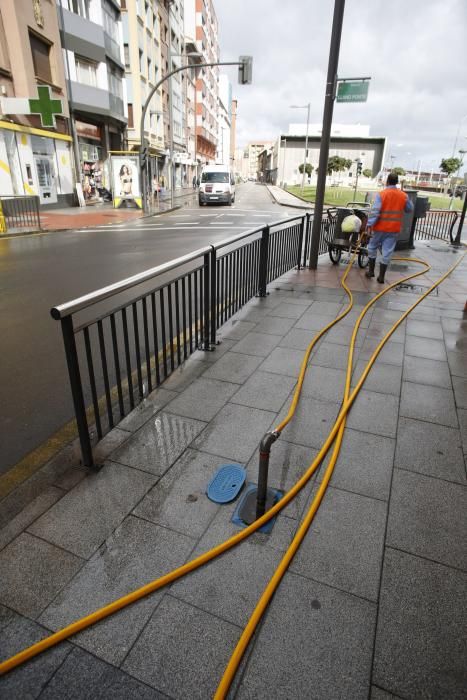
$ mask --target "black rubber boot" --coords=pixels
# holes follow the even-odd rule
[[[375,275],[375,267],[376,259],[369,258],[368,265],[368,269],[364,275],[368,278],[373,278]]]
[[[380,270],[379,274],[377,278],[377,281],[382,284],[384,283],[385,274],[387,269],[387,265],[380,263]]]

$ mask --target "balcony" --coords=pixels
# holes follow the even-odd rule
[[[63,47],[80,55],[97,62],[101,62],[105,61],[106,50],[104,32],[101,26],[63,8],[58,14],[60,34]],[[63,23],[62,20],[62,11],[63,13]]]
[[[73,81],[68,81],[68,88],[73,110],[114,118],[119,121],[126,122],[124,114],[124,107],[122,99],[112,94],[107,90],[98,88]]]

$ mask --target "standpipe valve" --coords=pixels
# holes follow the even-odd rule
[[[281,433],[272,431],[265,434],[260,443],[259,452],[259,460],[258,483],[257,493],[256,514],[256,519],[262,516],[265,512],[267,493],[268,472],[271,446],[279,437]]]

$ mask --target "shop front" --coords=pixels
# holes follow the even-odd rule
[[[82,188],[85,201],[90,203],[97,200],[110,190],[111,186],[109,168],[103,135],[103,127],[88,123],[76,120],[75,127],[78,140],[79,164]]]
[[[73,205],[75,199],[73,179],[71,136],[0,121],[0,195],[32,195],[39,196],[40,205],[44,208],[50,208]]]

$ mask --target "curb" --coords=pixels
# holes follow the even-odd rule
[[[279,201],[269,187],[267,186],[268,191],[274,201],[281,206],[289,207],[293,208],[302,209],[314,209],[314,207],[313,207],[308,204],[306,206],[298,204],[288,203],[287,204],[280,201]],[[295,197],[301,201],[306,202],[306,200],[304,200],[289,193],[290,196]]]

